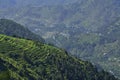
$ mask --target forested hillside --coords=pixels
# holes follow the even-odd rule
[[[0,19],[0,34],[3,34],[16,37],[24,38],[33,40],[38,41],[44,42],[44,38],[43,40],[40,36],[36,35],[32,32],[26,28],[19,24],[10,20],[4,19]]]
[[[0,62],[1,66],[0,71],[0,80],[39,80],[117,80],[115,77],[108,73],[102,70],[100,70],[98,71],[96,67],[95,67],[90,63],[86,61],[86,62],[68,55],[67,52],[66,52],[55,47],[44,44],[39,42],[35,42],[30,40],[15,38],[3,35],[0,34]]]
[[[33,4],[26,5],[27,0],[25,0],[25,2],[22,2],[27,6],[15,7],[7,9],[0,9],[0,18],[8,18],[14,20],[19,23],[25,26],[30,30],[36,34],[37,34],[43,37],[48,43],[53,44],[61,48],[63,48],[69,52],[73,55],[78,57],[78,58],[90,61],[98,66],[103,68],[107,71],[110,72],[116,76],[120,78],[120,64],[119,66],[120,60],[120,39],[119,34],[120,28],[120,0],[77,0],[77,2],[68,3],[72,1],[70,0],[66,0],[66,2],[63,6],[63,4],[60,4],[64,2],[63,0],[55,0],[57,1],[52,0],[51,2],[55,2],[53,3],[48,4],[46,3],[50,1],[45,0],[42,2],[39,0],[34,0]],[[19,4],[23,0],[17,0]],[[59,5],[55,5],[56,3],[60,3]],[[42,3],[43,3],[47,4],[46,5],[42,5]],[[29,2],[30,3],[33,1],[29,0]],[[38,1],[40,1],[41,2],[37,2]]]

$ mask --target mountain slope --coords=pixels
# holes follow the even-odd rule
[[[71,53],[71,54],[76,56],[82,59],[88,60],[99,65],[116,76],[120,78],[120,64],[119,66],[120,58],[119,52],[120,50],[120,41],[119,34],[120,28],[115,25],[119,21],[116,21],[120,15],[120,0],[80,0],[75,3],[64,5],[48,5],[40,7],[41,6],[36,6],[30,5],[19,8],[6,9],[2,10],[0,8],[0,17],[4,17],[12,19],[18,22],[27,27],[33,32],[40,35],[45,38],[45,40],[49,43],[53,43],[57,46],[65,49]],[[22,0],[17,0],[20,1]]]
[[[0,8],[3,9],[8,8],[19,7],[31,5],[34,6],[38,6],[51,5],[61,5],[65,4],[72,3],[76,2],[77,0],[72,1],[74,0],[33,0],[35,1],[31,0],[0,0]],[[6,6],[6,4],[7,4],[7,5]]]
[[[35,40],[38,41],[44,42],[44,41],[40,36],[36,35],[26,28],[19,24],[10,20],[4,19],[0,19],[0,34],[3,34],[11,36],[24,38],[29,39]]]
[[[69,38],[65,36],[62,34],[56,34],[54,38],[55,40],[53,41],[51,40],[52,43],[58,42],[60,43],[56,46],[64,47],[64,48],[72,53],[72,55],[76,56],[82,59],[90,61],[96,64],[100,64],[98,65],[102,67],[106,70],[110,72],[115,75],[115,76],[120,77],[120,64],[119,66],[120,58],[120,35],[119,37],[120,33],[120,19],[119,16],[116,20],[107,26],[99,28],[99,31],[97,32],[80,33],[79,30],[76,30],[73,32],[74,31],[68,32],[72,34],[69,37]]]
[[[72,27],[76,28],[80,27],[81,28],[85,28],[86,30],[93,31],[97,31],[99,27],[105,26],[111,23],[112,22],[119,16],[120,12],[120,1],[116,0],[79,0],[81,1],[77,1],[77,2],[65,5],[52,5],[50,6],[48,5],[40,7],[38,6],[33,6],[31,3],[31,5],[19,8],[14,8],[6,10],[3,11],[3,16],[0,17],[6,16],[4,17],[9,18],[11,18],[23,24],[27,24],[27,26],[35,30],[34,28],[36,28],[36,23],[37,25],[37,29],[40,29],[41,27],[45,27],[43,30],[45,31],[43,32],[47,31],[46,27],[48,27],[52,26],[53,27],[59,27],[56,25],[60,25],[61,27],[61,24],[65,25],[65,27]],[[103,4],[103,6],[100,5]],[[10,11],[12,10],[13,12]],[[50,2],[52,2],[51,0]],[[69,0],[68,2],[70,2]],[[38,3],[40,3],[39,1]],[[26,23],[30,23],[28,24]],[[2,11],[1,12],[2,14]],[[44,25],[41,25],[42,24]]]
[[[0,34],[0,61],[3,66],[2,68],[7,68],[2,70],[4,72],[0,72],[0,75],[2,74],[3,75],[6,70],[6,72],[4,76],[9,76],[6,78],[9,78],[13,80],[23,80],[21,79],[30,80],[47,80],[45,79],[54,80],[80,80],[118,80],[108,73],[103,71],[104,70],[97,71],[97,70],[91,63],[83,61],[80,60],[70,56],[64,51],[54,47],[44,44],[41,43],[23,39],[15,38],[3,35]],[[0,79],[2,79],[4,80],[4,78],[0,76],[0,77]]]

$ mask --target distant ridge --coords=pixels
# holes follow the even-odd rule
[[[19,24],[11,20],[5,19],[0,19],[0,34],[5,34],[5,35],[17,37],[22,38],[31,39],[32,40],[44,42],[44,38],[43,40],[40,36],[36,35],[26,28]]]

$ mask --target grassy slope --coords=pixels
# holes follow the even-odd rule
[[[98,72],[96,68],[90,63],[89,62],[85,62],[70,56],[68,56],[66,52],[55,47],[40,43],[41,42],[36,42],[29,40],[22,39],[10,37],[4,35],[0,35],[0,59],[2,63],[7,69],[3,71],[9,71],[9,74],[12,80],[32,80],[30,79],[37,80],[58,80],[80,80],[78,79],[85,80],[94,80],[92,79],[101,80],[116,80],[113,76],[106,72],[102,71]],[[7,77],[8,73],[0,73],[0,77],[1,79],[1,75],[6,74]]]

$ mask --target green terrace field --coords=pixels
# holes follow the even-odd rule
[[[86,61],[83,61],[74,57],[67,55],[69,54],[65,51],[52,46],[47,45],[40,42],[33,41],[24,39],[11,37],[5,35],[1,35],[0,33],[0,62],[1,66],[0,75],[0,80],[117,80],[115,77],[108,73],[102,70],[99,70],[98,72],[97,68],[90,63]]]

